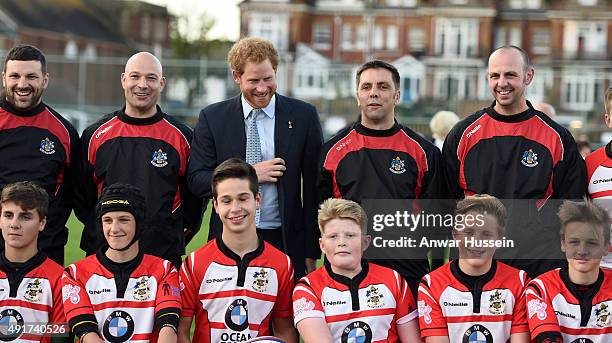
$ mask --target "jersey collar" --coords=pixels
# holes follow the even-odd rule
[[[137,125],[148,125],[153,124],[163,119],[166,115],[161,109],[159,105],[156,105],[157,112],[153,116],[145,118],[137,118],[129,116],[125,112],[125,106],[120,110],[115,113],[120,120],[128,124]]]
[[[254,250],[245,254],[243,258],[242,258],[233,251],[224,243],[220,233],[216,238],[216,242],[219,249],[223,254],[237,262],[243,262],[246,260],[251,261],[263,253],[264,249],[264,242],[262,238],[258,235],[258,247]]]
[[[27,261],[22,263],[12,262],[7,259],[3,252],[0,256],[0,269],[8,274],[9,273],[19,273],[26,274],[37,267],[45,261],[46,255],[40,251]]]
[[[339,274],[334,273],[330,264],[328,260],[324,258],[324,266],[326,271],[333,280],[339,283],[347,286],[351,295],[352,310],[357,312],[360,308],[359,297],[359,287],[361,283],[367,276],[369,271],[369,263],[365,260],[361,259],[361,265],[362,269],[357,275],[352,278],[347,277]]]
[[[216,238],[216,243],[219,250],[227,257],[235,261],[238,271],[237,286],[243,287],[245,282],[247,270],[251,262],[259,256],[264,252],[264,242],[262,238],[258,235],[258,247],[254,250],[246,254],[242,258],[228,247],[224,243],[220,233]]]
[[[360,121],[356,122],[354,125],[354,129],[359,133],[366,136],[381,137],[386,137],[391,136],[401,130],[401,126],[395,119],[394,124],[391,128],[384,130],[379,130],[368,128],[362,125]]]
[[[598,278],[595,283],[589,286],[586,290],[581,292],[579,289],[579,285],[574,284],[569,278],[568,266],[565,266],[559,270],[559,274],[562,281],[571,294],[579,301],[581,313],[580,322],[582,327],[586,326],[589,321],[591,314],[593,298],[597,295],[604,281],[604,274],[600,267]]]
[[[6,273],[9,285],[9,297],[16,297],[20,285],[26,275],[39,266],[46,260],[46,255],[40,251],[27,261],[22,263],[9,262],[4,253],[0,254],[0,269]]]
[[[484,286],[490,281],[492,280],[496,273],[498,262],[493,259],[490,270],[484,274],[479,276],[470,276],[460,270],[458,260],[452,260],[450,267],[451,271],[454,277],[468,289],[472,295],[473,303],[473,313],[480,313],[481,298]]]
[[[113,274],[116,290],[116,298],[124,298],[128,283],[133,272],[141,265],[143,258],[143,253],[140,248],[136,257],[130,261],[119,263],[110,260],[105,254],[103,249],[99,249],[96,256],[101,265]]]
[[[606,145],[605,150],[605,152],[608,158],[612,159],[612,140]]]
[[[510,123],[514,123],[521,122],[527,120],[536,115],[536,111],[533,108],[532,104],[528,101],[526,101],[528,109],[520,113],[515,114],[511,115],[504,115],[500,114],[493,109],[497,101],[493,101],[490,107],[485,110],[488,115],[494,119],[498,121]]]
[[[362,259],[361,262],[361,266],[362,268],[360,272],[352,278],[347,277],[339,274],[334,273],[330,264],[326,258],[324,264],[326,270],[330,276],[333,280],[349,287],[352,285],[354,285],[358,287],[360,283],[364,280],[368,273],[369,269],[369,265],[367,261]]]
[[[34,116],[40,113],[45,109],[46,105],[41,101],[39,104],[32,108],[27,110],[21,110],[17,109],[5,99],[0,101],[0,107],[1,107],[8,112],[17,116],[24,117],[29,117]]]

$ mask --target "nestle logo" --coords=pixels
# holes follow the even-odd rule
[[[100,137],[103,133],[104,134],[109,131],[112,127],[112,125],[111,125],[107,127],[97,133],[95,137],[96,139]]]
[[[475,133],[481,128],[481,126],[479,123],[478,125],[468,132],[466,136],[468,138]]]
[[[336,148],[337,151],[339,151],[345,147],[349,145],[348,144],[353,140],[351,139],[349,139],[345,141],[338,144],[338,146]]]

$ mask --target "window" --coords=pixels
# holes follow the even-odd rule
[[[425,32],[422,28],[418,27],[414,27],[409,29],[408,40],[408,46],[410,51],[425,51]]]
[[[578,0],[578,2],[580,5],[587,6],[593,6],[597,4],[597,0]]]
[[[607,50],[607,22],[603,21],[572,21],[568,20],[564,24],[563,46],[565,55],[568,58],[582,57],[589,58],[589,57],[602,58],[606,56]]]
[[[342,29],[342,33],[341,48],[344,50],[351,50],[353,47],[353,39],[352,34],[353,36],[352,26],[349,24],[343,24]]]
[[[391,26],[387,26],[386,45],[387,50],[397,50],[398,48],[398,39],[399,41],[398,32],[398,27],[394,25],[389,25]]]
[[[506,45],[506,28],[502,27],[500,27],[496,29],[495,34],[495,41],[494,46],[495,48],[500,47]]]
[[[360,25],[357,29],[357,40],[355,44],[355,48],[358,49],[362,50],[366,48],[367,33],[366,26],[364,25]]]
[[[331,29],[329,23],[315,23],[313,29],[313,41],[315,48],[322,49],[328,49],[330,45],[331,39]]]
[[[532,52],[535,54],[550,54],[550,32],[548,28],[544,28],[534,30]]]
[[[289,40],[288,28],[289,24],[288,16],[281,14],[257,13],[253,13],[249,20],[249,26],[248,35],[260,37],[271,41],[279,51],[283,51],[288,48]]]
[[[509,44],[514,46],[521,47],[522,41],[522,32],[520,28],[518,27],[513,27],[510,29],[510,33]]]
[[[439,96],[444,99],[456,98],[458,94],[458,89],[459,83],[458,79],[452,77],[449,75],[445,78],[439,81]]]
[[[436,98],[445,100],[452,99],[476,99],[478,96],[478,80],[480,80],[479,70],[471,68],[442,68],[434,72],[434,89],[438,91],[438,94],[434,94]]]
[[[374,32],[374,36],[373,45],[375,49],[382,49],[384,44],[384,36],[383,27],[381,26],[375,26]]]
[[[571,110],[584,111],[591,111],[600,98],[601,89],[603,89],[603,81],[596,76],[588,73],[573,73],[562,77],[562,102],[563,106]]]
[[[541,4],[541,0],[511,0],[510,3],[510,8],[515,9],[536,9],[540,8]]]
[[[386,5],[390,7],[415,7],[417,3],[417,1],[415,0],[386,0]]]
[[[272,35],[273,31],[272,26],[272,18],[265,16],[267,17],[262,17],[260,23],[260,30],[259,32],[261,36],[269,39]]]
[[[447,57],[468,57],[475,53],[478,49],[478,20],[474,19],[439,18],[436,21],[436,26],[435,49],[437,54]]]

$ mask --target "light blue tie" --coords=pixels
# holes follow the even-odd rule
[[[261,144],[257,127],[257,117],[262,113],[262,109],[253,109],[247,117],[247,125],[246,158],[246,162],[252,165],[254,165],[262,161]],[[255,223],[258,227],[260,220],[260,210],[257,208],[255,216]],[[261,194],[261,185],[259,185],[259,191]]]

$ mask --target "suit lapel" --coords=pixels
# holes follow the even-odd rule
[[[234,137],[226,137],[231,144],[228,145],[231,152],[230,156],[235,156],[244,159],[246,158],[246,138],[244,118],[241,100],[241,96],[237,95],[233,100],[228,108],[228,112],[225,116],[227,121],[225,126],[228,128],[227,133]]]
[[[274,140],[275,148],[275,156],[280,157],[287,161],[287,157],[291,144],[291,139],[293,131],[295,128],[296,122],[293,114],[287,106],[286,106],[284,97],[283,97],[276,93],[275,124],[275,136]]]

